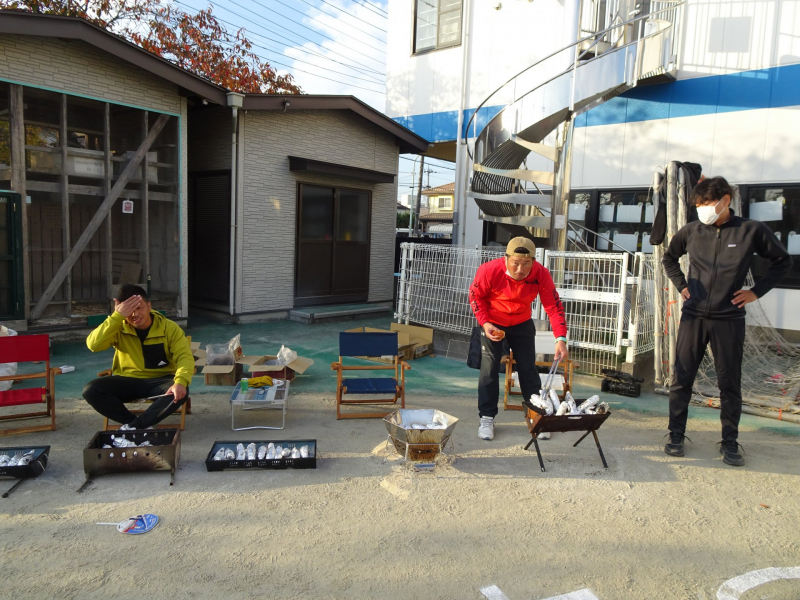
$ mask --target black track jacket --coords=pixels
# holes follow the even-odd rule
[[[733,294],[743,287],[754,253],[770,260],[772,264],[767,273],[751,290],[760,298],[780,282],[791,268],[793,260],[771,230],[762,222],[739,217],[731,213],[730,219],[719,227],[695,221],[687,224],[674,235],[663,258],[662,263],[667,274],[679,291],[688,287],[691,298],[683,303],[683,311],[690,315],[712,319],[733,319],[745,317],[745,309],[736,307],[732,302]],[[685,253],[689,253],[689,265],[688,282],[680,267],[679,260]]]

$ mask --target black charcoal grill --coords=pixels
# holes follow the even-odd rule
[[[108,432],[104,431],[96,433],[83,452],[86,480],[78,491],[81,492],[91,481],[93,477],[106,474],[148,471],[170,471],[170,485],[174,485],[174,479],[180,456],[180,431],[176,429],[113,431]],[[122,436],[139,444],[148,441],[153,445],[122,448],[113,447],[113,436]],[[102,448],[109,444],[112,448]]]
[[[31,453],[31,460],[29,464],[18,466],[10,466],[0,467],[0,476],[14,478],[19,480],[10,488],[2,494],[2,498],[6,498],[26,479],[38,477],[47,467],[49,460],[49,456],[50,446],[28,446],[26,447],[16,447],[0,448],[0,455],[6,454],[12,457],[19,454],[24,455]]]

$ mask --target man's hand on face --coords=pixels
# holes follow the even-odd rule
[[[557,361],[564,360],[568,358],[568,353],[567,344],[561,340],[556,342],[554,357],[554,360]]]
[[[491,340],[497,342],[501,341],[505,336],[505,332],[492,324],[487,322],[483,325],[483,329],[486,336]]]
[[[144,306],[144,302],[140,296],[132,296],[121,303],[115,298],[115,311],[117,312],[126,319],[132,315],[137,309]]]
[[[748,290],[740,290],[734,293],[732,303],[739,308],[744,308],[745,305],[759,299],[752,291]]]
[[[176,383],[165,392],[166,396],[170,394],[174,396],[173,402],[176,403],[185,397],[186,393],[186,388],[180,384]]]

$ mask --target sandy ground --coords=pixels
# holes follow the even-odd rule
[[[687,458],[673,460],[662,453],[665,418],[616,410],[598,433],[610,467],[605,471],[590,437],[573,450],[578,434],[558,434],[542,445],[548,472],[540,472],[534,453],[521,449],[529,438],[519,412],[501,412],[494,442],[479,441],[474,397],[414,397],[413,407],[438,408],[459,418],[448,458],[431,474],[414,473],[395,458],[384,461],[385,428],[380,420],[336,421],[331,398],[318,393],[292,396],[285,431],[231,432],[225,395],[195,395],[195,408],[182,438],[181,467],[171,488],[168,472],[101,476],[83,493],[75,493],[83,481],[82,450],[101,422],[81,400],[61,400],[58,432],[3,439],[2,445],[51,444],[51,465],[39,479],[26,482],[0,504],[0,541],[3,569],[2,598],[115,598],[336,599],[340,598],[429,599],[480,599],[481,589],[494,584],[511,600],[543,599],[587,588],[601,600],[642,599],[715,599],[723,581],[756,569],[800,566],[798,437],[745,429],[740,439],[746,449],[747,467],[736,469],[723,464],[717,450],[718,424],[692,421]],[[208,473],[203,463],[214,439],[277,439],[317,438],[320,451],[318,469]],[[143,512],[157,513],[162,523],[145,536],[126,536],[94,522],[115,521]],[[740,598],[800,599],[800,580],[766,584]]]

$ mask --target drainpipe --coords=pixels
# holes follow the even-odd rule
[[[231,204],[230,227],[229,304],[229,314],[233,315],[235,311],[235,284],[236,230],[236,218],[238,167],[237,157],[238,153],[238,134],[239,128],[238,111],[243,105],[244,94],[232,92],[226,94],[228,106],[232,108],[232,135],[231,140],[232,144],[231,165]]]
[[[468,183],[469,172],[467,148],[469,133],[465,136],[463,130],[465,121],[464,112],[467,108],[467,96],[469,84],[471,49],[470,45],[471,39],[470,33],[472,4],[471,0],[464,0],[464,12],[463,43],[461,93],[458,117],[458,126],[456,148],[455,200],[458,204],[458,223],[453,223],[454,231],[453,242],[459,245],[464,245],[466,226],[466,218],[468,201],[466,194]]]

